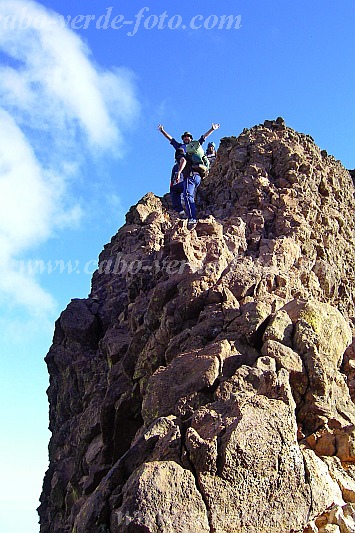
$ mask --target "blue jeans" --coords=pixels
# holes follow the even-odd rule
[[[200,174],[195,173],[188,177],[184,182],[184,188],[183,193],[185,204],[188,219],[196,219],[195,191],[200,184],[201,180]]]

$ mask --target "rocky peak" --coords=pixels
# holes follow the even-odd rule
[[[198,190],[199,222],[193,231],[172,216],[168,195],[160,199],[150,192],[128,211],[126,222],[99,256],[99,269],[93,274],[91,295],[85,300],[73,300],[57,321],[53,342],[46,359],[50,376],[50,465],[45,477],[40,509],[41,532],[242,532],[255,533],[355,531],[355,406],[355,347],[352,343],[354,312],[354,186],[349,172],[334,158],[318,148],[311,137],[291,130],[280,118],[243,131],[241,136],[222,139],[216,162]]]

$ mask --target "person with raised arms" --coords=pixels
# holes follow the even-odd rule
[[[195,226],[197,222],[196,216],[195,193],[201,181],[201,170],[197,167],[203,167],[203,165],[198,165],[194,167],[192,160],[189,161],[189,148],[187,148],[193,140],[193,136],[190,132],[186,131],[181,135],[182,142],[179,142],[169,134],[165,130],[163,126],[159,124],[158,129],[176,150],[183,148],[187,165],[186,163],[180,173],[180,176],[182,172],[184,178],[183,180],[182,193],[184,198],[186,211],[188,219],[188,227],[191,228]],[[212,123],[211,128],[199,138],[198,143],[202,146],[208,136],[221,126],[218,124]],[[177,210],[181,205],[181,201],[179,205],[175,204],[174,210]],[[181,163],[181,159],[178,164],[176,160],[175,166]]]

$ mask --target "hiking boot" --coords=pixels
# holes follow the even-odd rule
[[[195,219],[189,219],[187,223],[187,225],[188,229],[192,229],[196,226],[197,222],[197,220]]]

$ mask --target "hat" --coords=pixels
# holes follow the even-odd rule
[[[209,142],[208,145],[208,147],[213,146],[211,147],[215,148],[215,143],[213,142]]]
[[[190,140],[193,140],[193,137],[191,133],[186,131],[181,135],[181,139],[182,139],[186,136],[188,136],[192,139]]]

